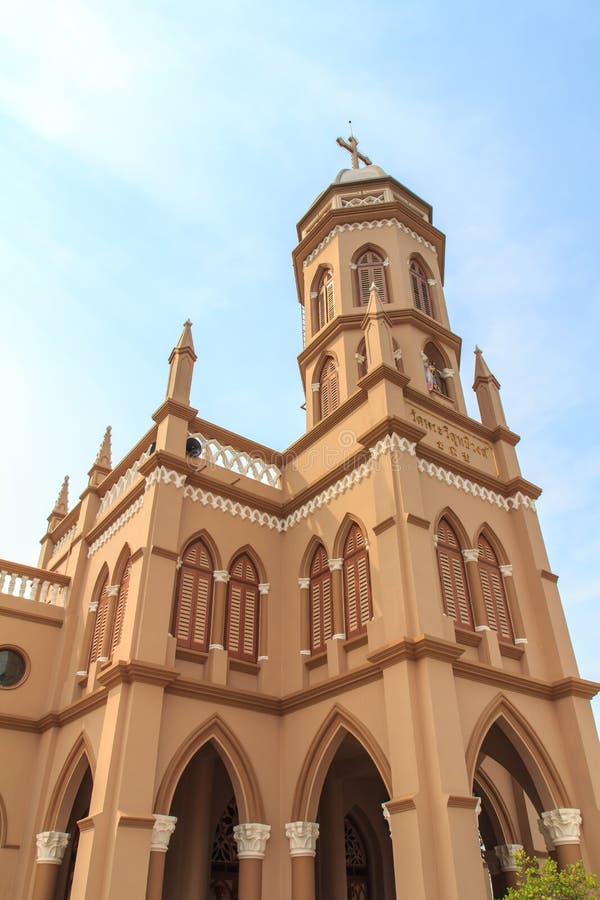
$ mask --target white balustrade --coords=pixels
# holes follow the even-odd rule
[[[0,559],[0,594],[36,602],[62,607],[66,606],[69,581],[68,577],[44,570],[27,567]]]
[[[245,451],[239,451],[229,445],[223,445],[214,438],[208,439],[198,432],[190,435],[190,437],[196,438],[202,446],[201,457],[211,463],[236,473],[276,488],[281,488],[281,470],[275,465],[257,456],[253,456]]]

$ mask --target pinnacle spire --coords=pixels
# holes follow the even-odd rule
[[[195,356],[195,351],[192,334],[192,321],[188,318],[184,323],[182,332],[175,349],[183,350],[185,348],[190,349]]]
[[[69,477],[67,474],[62,483],[57,499],[51,512],[47,519],[48,523],[48,530],[52,531],[68,513],[68,499]]]
[[[111,437],[112,429],[109,424],[106,429],[102,442],[95,460],[95,465],[110,469],[112,468],[111,455]]]
[[[182,332],[178,342],[172,351],[169,358],[170,371],[166,395],[166,399],[189,405],[194,362],[197,360],[192,335],[192,322],[188,319],[184,324]]]
[[[500,384],[490,370],[483,356],[481,349],[476,346],[474,351],[475,357],[475,368],[473,388],[477,397],[482,423],[489,427],[506,426],[506,421],[500,397]]]
[[[474,390],[479,379],[491,379],[496,380],[484,359],[482,351],[477,345],[474,350],[475,358],[475,379]],[[501,386],[496,382],[498,387]]]
[[[364,332],[368,359],[370,369],[382,364],[394,367],[391,322],[380,298],[376,284],[372,282],[370,289],[369,298],[365,314],[362,323],[362,328]]]

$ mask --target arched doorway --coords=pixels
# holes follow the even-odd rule
[[[70,837],[57,878],[55,900],[70,900],[79,842],[79,833],[78,822],[89,815],[90,804],[93,785],[92,774],[89,765],[85,769],[75,795],[67,823],[64,829]]]
[[[162,900],[238,900],[238,870],[237,851],[232,829],[238,822],[238,812],[233,785],[218,750],[213,742],[207,742],[194,754],[182,773],[174,793],[169,813],[177,818],[177,825],[171,840],[166,860]]]
[[[379,772],[368,754],[356,738],[347,733],[339,745],[327,771],[320,798],[317,817],[320,828],[316,861],[316,900],[395,900],[392,848],[388,827],[383,818],[381,804],[390,798]]]

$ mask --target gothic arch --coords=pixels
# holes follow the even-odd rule
[[[510,561],[506,552],[501,542],[492,528],[488,524],[487,522],[484,522],[476,529],[473,547],[477,547],[479,538],[482,536],[488,540],[495,552],[500,565],[508,564]]]
[[[338,530],[334,542],[333,552],[335,558],[339,558],[343,557],[344,549],[344,544],[349,531],[353,524],[358,525],[361,529],[365,538],[367,550],[370,550],[368,535],[368,530],[363,520],[353,513],[346,513]]]
[[[82,731],[69,753],[57,778],[43,822],[42,832],[52,830],[65,831],[74,801],[86,771],[89,767],[93,779],[95,768],[95,761],[90,743],[86,733]]]
[[[491,780],[483,770],[479,769],[476,774],[474,782],[474,789],[477,787],[485,797],[489,811],[491,812],[496,831],[499,837],[498,844],[518,843],[518,833],[502,797]]]
[[[354,715],[336,703],[325,719],[313,739],[307,753],[297,782],[292,805],[292,821],[315,821],[320,797],[327,772],[335,754],[348,733],[360,743],[375,765],[390,797],[392,796],[391,785],[391,768],[386,756],[373,734]]]
[[[466,756],[467,769],[471,783],[475,780],[478,758],[485,739],[493,725],[497,724],[519,757],[535,791],[542,807],[538,812],[555,808],[572,806],[565,786],[543,743],[527,719],[504,694],[500,693],[494,697],[483,711],[473,730],[467,747]]]
[[[446,368],[450,368],[450,359],[448,354],[435,337],[431,334],[424,336],[421,347],[421,352],[427,355],[426,351],[427,347],[433,347],[438,352],[444,363]]]
[[[437,534],[438,525],[442,518],[446,518],[450,523],[457,535],[462,549],[468,549],[471,547],[469,535],[458,516],[451,507],[445,506],[437,515],[434,520],[434,529],[433,533]]]
[[[257,553],[251,545],[247,544],[235,550],[235,552],[230,557],[227,567],[227,571],[230,571],[233,564],[240,555],[247,554],[256,569],[260,583],[267,583],[267,573],[261,560]]]
[[[178,782],[191,759],[207,742],[212,742],[222,759],[233,786],[241,822],[265,822],[264,807],[255,771],[241,743],[219,715],[215,714],[190,734],[183,742],[167,766],[157,793],[155,805],[156,812],[168,814]]]
[[[99,601],[105,579],[107,584],[109,583],[109,568],[105,560],[101,567],[98,575],[94,583],[94,586],[91,598],[92,601]]]
[[[322,351],[319,355],[313,367],[310,383],[317,383],[320,377],[324,365],[327,359],[329,358],[333,359],[336,369],[339,374],[339,361],[338,354],[332,349],[329,348]]]
[[[198,540],[202,540],[206,545],[212,557],[213,564],[215,569],[221,570],[221,557],[217,545],[212,537],[206,529],[202,528],[188,536],[181,546],[180,551],[180,557],[191,544]]]
[[[323,546],[327,555],[329,556],[325,540],[320,535],[313,535],[310,539],[306,547],[301,560],[298,578],[310,577],[310,567],[313,556],[316,550],[319,546]]]
[[[353,253],[351,260],[351,265],[354,270],[353,274],[354,278],[353,305],[356,307],[365,306],[364,300],[361,304],[361,287],[358,269],[358,261],[364,254],[369,252],[375,254],[381,259],[382,277],[381,288],[378,292],[380,301],[386,304],[391,302],[390,287],[390,279],[388,274],[389,262],[389,254],[381,247],[372,243],[366,243]],[[371,279],[377,282],[376,276],[375,279]]]
[[[127,562],[131,555],[131,551],[128,543],[125,543],[118,557],[117,562],[113,570],[113,574],[111,584],[119,584],[124,573]]]

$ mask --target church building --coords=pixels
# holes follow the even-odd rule
[[[305,393],[306,431],[285,451],[269,448],[200,417],[189,401],[196,354],[189,320],[169,358],[165,398],[149,398],[149,428],[120,462],[113,463],[108,428],[79,501],[69,510],[67,480],[50,515],[37,567],[0,559],[0,898],[27,900],[491,900],[514,884],[517,849],[566,864],[582,858],[588,870],[600,873],[600,753],[590,702],[600,686],[580,678],[536,513],[540,489],[522,476],[500,397],[500,384],[476,348],[473,383],[481,420],[468,416],[460,373],[461,339],[452,329],[443,292],[445,236],[433,225],[432,207],[360,153],[353,137],[339,143],[353,158],[299,220],[293,262],[305,336],[298,363]]]

